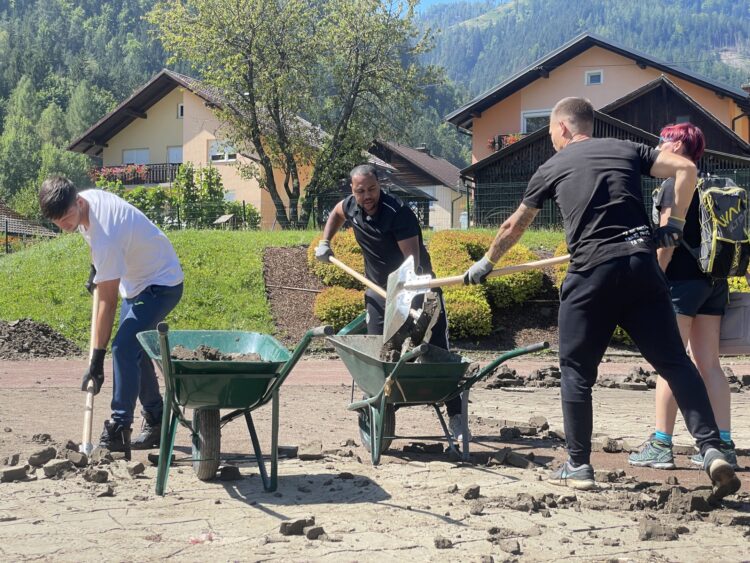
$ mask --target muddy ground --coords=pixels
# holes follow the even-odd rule
[[[264,493],[256,465],[249,459],[250,441],[242,419],[229,423],[222,432],[222,454],[239,468],[239,480],[201,482],[195,477],[190,462],[190,437],[184,428],[177,433],[175,466],[171,470],[165,497],[154,495],[156,471],[143,452],[134,452],[134,462],[143,462],[144,470],[118,462],[93,467],[107,478],[107,483],[86,482],[83,469],[48,470],[30,470],[28,480],[0,484],[0,560],[125,561],[178,557],[182,560],[286,560],[381,561],[385,557],[414,560],[523,561],[572,560],[597,561],[738,561],[750,559],[750,503],[748,470],[741,471],[746,489],[717,508],[708,504],[708,478],[690,467],[687,454],[677,456],[678,471],[634,470],[627,465],[625,452],[595,452],[593,461],[602,485],[597,492],[576,492],[545,483],[547,472],[564,458],[562,443],[552,438],[562,427],[558,389],[527,387],[476,388],[471,395],[472,430],[475,436],[470,463],[453,462],[445,453],[424,453],[410,445],[418,441],[438,448],[442,442],[424,438],[397,440],[375,468],[361,442],[354,414],[345,409],[351,398],[350,377],[339,360],[303,360],[282,389],[280,440],[287,453],[297,447],[299,456],[280,460],[278,492]],[[79,441],[84,397],[77,389],[83,360],[0,362],[0,460],[17,453],[21,467],[33,453],[51,447],[64,458],[66,440]],[[596,388],[595,397],[597,445],[615,450],[638,443],[651,430],[653,391]],[[437,419],[428,407],[412,407],[397,411],[397,434],[419,436],[439,434]],[[735,439],[739,447],[750,445],[750,392],[733,393]],[[282,522],[312,517],[325,535],[318,539],[280,534]],[[110,372],[95,406],[95,434],[101,427],[112,392]],[[550,358],[512,359],[510,367],[523,376],[550,365]],[[269,449],[270,407],[254,413],[263,446]],[[643,365],[611,356],[605,367],[615,377]],[[688,453],[690,441],[679,420],[676,442]],[[750,373],[750,363],[732,365],[736,374]],[[531,416],[545,417],[553,433],[543,429],[541,417],[530,423]],[[528,435],[501,430],[509,425]],[[744,449],[741,466],[750,463]]]

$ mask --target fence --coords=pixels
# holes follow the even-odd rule
[[[473,188],[471,195],[471,225],[478,227],[497,227],[517,209],[522,200],[527,184],[523,182],[507,182],[505,183],[482,183]],[[549,199],[540,211],[532,226],[536,228],[562,228],[562,218],[556,204]],[[750,169],[731,169],[713,168],[712,175],[730,177],[739,186],[750,189]],[[644,205],[650,218],[652,203],[652,193],[660,185],[661,180],[643,176],[641,182],[641,187]]]

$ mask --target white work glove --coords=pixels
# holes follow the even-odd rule
[[[333,252],[331,248],[329,240],[322,239],[319,243],[315,250],[315,255],[316,259],[322,262],[326,263],[330,263],[330,258],[334,256]]]
[[[464,274],[464,284],[466,285],[483,283],[486,279],[488,275],[495,267],[485,255],[483,258],[473,264]]]

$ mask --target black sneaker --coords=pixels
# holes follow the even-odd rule
[[[576,467],[571,464],[570,461],[566,461],[561,467],[548,478],[549,483],[557,485],[565,486],[580,490],[591,490],[597,487],[595,480],[593,467],[589,464],[582,464]]]
[[[703,457],[704,461],[703,468],[709,476],[712,482],[714,499],[719,500],[738,491],[741,486],[741,482],[736,475],[733,467],[727,460],[724,454],[715,448],[709,448]]]
[[[159,448],[160,444],[161,430],[161,416],[154,416],[142,410],[143,420],[140,434],[132,440],[132,449],[141,450]]]
[[[109,450],[111,452],[123,452],[126,460],[131,460],[131,428],[111,420],[105,420],[104,424],[104,428],[100,438],[99,447]]]

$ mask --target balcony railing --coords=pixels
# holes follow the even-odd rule
[[[497,135],[488,139],[488,148],[489,148],[495,151],[498,151],[524,138],[528,134],[520,133],[512,133],[510,134],[503,134]]]
[[[119,181],[124,185],[136,185],[170,183],[173,182],[180,164],[170,163],[157,163],[159,164],[136,165],[108,166],[91,170],[91,179],[95,181],[102,178],[112,181]]]

